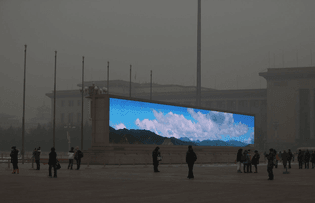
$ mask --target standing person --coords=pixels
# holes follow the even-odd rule
[[[55,151],[55,148],[53,147],[52,146],[51,151],[49,154],[49,177],[52,177],[51,169],[54,168],[54,178],[57,178],[57,171],[56,166],[57,158],[56,160],[57,155]]]
[[[80,151],[78,146],[74,149],[76,149],[75,154],[74,160],[75,159],[77,163],[77,169],[75,170],[79,170],[80,169],[81,159],[83,156],[83,154],[81,150]]]
[[[273,150],[275,157],[275,168],[279,167],[278,166],[278,164],[279,158],[278,153],[274,148]]]
[[[34,159],[36,154],[36,149],[37,151],[36,147],[33,151],[31,159]]]
[[[289,154],[284,150],[284,151],[281,155],[282,160],[284,169],[286,169],[287,165],[287,162],[289,158]]]
[[[255,153],[253,157],[251,162],[254,166],[255,168],[255,172],[253,173],[257,173],[257,166],[259,163],[260,156],[257,150],[254,151]]]
[[[18,161],[18,156],[19,150],[16,149],[16,146],[12,146],[10,155],[11,159],[11,162],[13,166],[13,170],[12,174],[16,174],[15,173],[19,174]]]
[[[248,155],[247,157],[248,152],[246,149],[243,154],[244,159],[242,160],[244,160],[243,163],[243,171],[244,173],[248,173]]]
[[[308,150],[309,149],[307,149],[304,156],[305,158],[304,157],[305,165],[305,169],[309,169],[310,154]]]
[[[71,171],[73,168],[72,169],[73,165],[74,153],[74,149],[72,146],[71,149],[68,153],[69,162],[68,166],[68,170],[71,165]]]
[[[275,153],[272,148],[269,150],[269,154],[265,154],[265,157],[268,159],[267,170],[269,177],[268,181],[269,180],[273,180],[274,179],[273,170],[275,155]]]
[[[248,155],[248,161],[247,165],[248,163],[247,168],[248,166],[247,172],[252,173],[252,162],[251,164],[252,157],[250,149],[248,151],[247,157]]]
[[[236,163],[237,165],[237,173],[242,173],[241,170],[242,156],[242,151],[244,150],[240,149],[239,149],[237,153]]]
[[[303,154],[300,148],[298,155],[299,169],[302,169],[303,163]]]
[[[311,155],[312,169],[314,169],[315,165],[315,151],[313,151]]]
[[[290,170],[291,166],[291,161],[293,157],[293,155],[290,149],[288,151],[288,163],[289,167],[288,167]]]
[[[189,145],[188,148],[188,150],[186,154],[186,163],[188,164],[189,172],[187,178],[192,179],[190,178],[194,178],[193,171],[193,166],[195,162],[197,159],[197,157],[194,151],[193,150],[191,145]]]
[[[37,169],[35,170],[40,170],[40,160],[41,148],[39,148],[41,147],[37,148],[37,150],[35,154],[35,160],[37,165]]]
[[[154,172],[160,172],[158,169],[159,162],[158,157],[161,157],[159,150],[161,148],[157,147],[156,147],[154,151],[152,152],[153,164],[154,168]]]

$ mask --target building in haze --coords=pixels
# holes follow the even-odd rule
[[[265,150],[271,147],[281,150],[315,144],[314,126],[315,124],[314,116],[315,106],[314,96],[315,86],[315,67],[304,67],[300,68],[274,68],[258,74],[267,80],[267,89],[261,89],[223,90],[217,90],[209,88],[202,88],[201,93],[201,108],[205,108],[222,111],[244,114],[255,114],[255,134],[254,138],[255,148]],[[56,125],[64,125],[70,123],[76,125],[80,125],[81,121],[81,94],[79,90],[69,90],[57,91],[56,102]],[[196,102],[196,86],[166,85],[153,84],[152,86],[152,100],[174,103],[176,105],[190,105],[195,106]],[[129,97],[129,81],[114,80],[109,82],[109,94]],[[146,99],[150,99],[150,83],[138,84],[140,83],[132,83],[131,96],[135,98]],[[85,98],[84,105],[84,123],[90,124],[90,101]],[[85,83],[86,86],[90,86],[94,83],[97,87],[107,87],[107,81],[90,81]],[[45,94],[51,98],[51,109],[53,112],[53,92]],[[81,83],[76,86],[81,87]]]

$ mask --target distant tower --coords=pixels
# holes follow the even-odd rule
[[[197,106],[201,106],[201,0],[198,0],[198,10],[197,33],[197,91],[196,104]]]

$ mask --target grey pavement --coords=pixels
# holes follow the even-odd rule
[[[8,164],[0,164],[1,188],[1,202],[76,202],[86,202],[90,203],[95,202],[117,203],[124,202],[169,202],[173,203],[194,202],[218,202],[222,203],[229,202],[256,202],[260,203],[285,202],[311,202],[315,198],[315,194],[312,191],[314,187],[315,169],[305,169],[299,170],[297,164],[292,164],[293,168],[289,170],[291,174],[283,174],[283,168],[280,164],[278,169],[274,169],[275,180],[271,181],[267,180],[268,178],[265,164],[259,165],[257,174],[253,173],[247,174],[241,173],[236,173],[236,167],[234,164],[224,165],[204,165],[196,164],[194,168],[195,179],[187,179],[188,168],[187,165],[159,165],[160,173],[153,173],[153,166],[134,165],[108,165],[104,169],[102,165],[92,165],[87,169],[87,165],[82,165],[80,170],[66,170],[67,164],[62,164],[62,168],[58,172],[58,178],[48,178],[48,165],[41,165],[41,171],[31,169],[31,164],[24,164],[19,163],[20,174],[11,174],[11,171],[6,170]]]

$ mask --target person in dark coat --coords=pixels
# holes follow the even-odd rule
[[[160,172],[158,169],[159,162],[158,157],[161,157],[159,150],[161,148],[157,147],[156,147],[154,151],[152,152],[153,164],[154,168],[154,172]]]
[[[57,158],[56,160],[57,155],[55,151],[55,148],[53,147],[52,146],[51,151],[49,154],[49,177],[52,177],[51,169],[54,168],[54,178],[57,178],[57,171],[56,166]]]
[[[16,146],[13,146],[11,149],[10,158],[11,156],[11,162],[13,166],[13,170],[12,174],[16,174],[15,173],[19,174],[18,162],[18,158],[19,150],[16,149]]]
[[[265,157],[268,159],[267,170],[269,177],[268,181],[269,180],[273,180],[274,179],[273,170],[275,156],[275,152],[272,148],[269,150],[269,154],[265,154]]]
[[[290,149],[288,151],[288,167],[290,170],[291,166],[291,160],[293,159],[293,155]]]
[[[278,166],[278,161],[277,157],[279,157],[278,153],[274,148],[273,151],[275,158],[274,156],[275,160],[275,165],[274,165],[276,169]]]
[[[304,156],[302,151],[300,149],[298,155],[299,169],[302,169],[303,163],[303,156]]]
[[[239,149],[237,153],[236,163],[237,165],[237,171],[238,173],[242,173],[241,170],[242,156],[242,151],[244,150],[240,149]]]
[[[311,155],[312,169],[314,169],[315,165],[315,151],[313,151]]]
[[[252,164],[251,159],[252,161],[252,155],[250,149],[248,151],[247,157],[248,156],[247,171],[247,172],[252,173]]]
[[[195,162],[197,159],[197,157],[194,151],[193,150],[191,145],[189,145],[188,148],[188,150],[186,154],[186,162],[188,165],[189,170],[187,178],[192,179],[190,178],[194,178],[193,171],[193,166]]]
[[[258,171],[257,170],[257,166],[259,163],[260,156],[257,150],[255,150],[255,153],[253,157],[251,162],[252,164],[252,166],[253,164],[255,168],[255,172],[253,173],[257,173]]]
[[[249,169],[248,166],[248,155],[247,157],[248,152],[246,149],[243,154],[244,159],[242,160],[244,160],[243,163],[243,171],[244,173],[248,173],[249,172],[248,169]]]
[[[75,154],[74,159],[76,160],[77,164],[77,169],[75,170],[79,170],[80,169],[81,159],[83,156],[83,154],[81,150],[80,151],[78,145],[75,149]]]
[[[289,154],[284,150],[284,151],[281,155],[282,160],[284,169],[286,169],[287,165],[287,162],[289,158]]]
[[[306,150],[304,157],[305,165],[305,169],[309,169],[310,154],[308,150]]]
[[[37,148],[35,155],[35,159],[37,167],[36,171],[37,170],[40,170],[40,160],[41,148],[39,148],[41,147]]]

